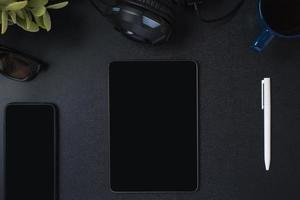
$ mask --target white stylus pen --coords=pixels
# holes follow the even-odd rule
[[[271,161],[271,82],[270,78],[264,78],[262,81],[262,108],[264,112],[264,155],[265,167],[267,171],[269,170]]]

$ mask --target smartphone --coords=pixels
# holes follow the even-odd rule
[[[56,195],[57,157],[57,109],[53,104],[41,103],[13,103],[8,105],[5,110],[4,152],[5,154],[5,200],[29,199],[32,200],[56,200]]]

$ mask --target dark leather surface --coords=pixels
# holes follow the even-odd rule
[[[183,19],[178,22],[181,26],[169,44],[155,47],[142,45],[128,40],[112,30],[111,25],[94,10],[87,0],[74,0],[66,10],[51,11],[53,18],[53,29],[51,33],[41,32],[36,34],[26,33],[18,28],[10,27],[6,35],[0,37],[0,43],[13,47],[40,58],[49,64],[48,70],[40,74],[34,81],[27,83],[18,83],[0,76],[0,110],[2,114],[7,103],[18,101],[54,102],[59,107],[60,113],[60,173],[59,196],[61,200],[216,200],[264,200],[299,199],[300,157],[300,108],[299,104],[300,72],[300,40],[289,40],[275,39],[262,55],[255,53],[248,47],[260,31],[256,18],[256,2],[248,0],[236,17],[226,23],[204,24],[191,15],[180,14],[181,18],[189,19],[188,23]],[[126,59],[196,59],[200,65],[200,127],[200,191],[189,193],[127,194],[114,194],[109,189],[109,150],[108,113],[108,64],[112,61]],[[260,108],[260,80],[265,76],[272,76],[273,120],[272,144],[273,148],[271,170],[268,174],[264,169],[263,150],[263,114]],[[3,185],[1,181],[0,194],[3,195]],[[0,147],[1,162],[3,157],[3,151]],[[1,130],[0,141],[3,142]],[[3,122],[3,114],[0,119]],[[1,164],[1,174],[3,169]]]

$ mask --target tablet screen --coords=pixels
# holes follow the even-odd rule
[[[197,189],[198,181],[198,71],[196,62],[186,61],[129,61],[125,62],[113,62],[110,66],[109,76],[110,120],[110,176],[111,190],[118,192],[129,192],[150,191],[154,192],[165,191],[193,191]]]

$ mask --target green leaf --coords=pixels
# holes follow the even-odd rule
[[[23,19],[25,19],[24,11],[25,12],[24,10],[18,10],[20,11],[16,11],[17,16]]]
[[[17,18],[16,12],[10,11],[8,13],[13,23],[16,24]]]
[[[29,27],[28,26],[26,20],[19,18],[17,18],[17,25],[26,31],[33,32],[37,32],[39,31],[39,27],[36,23],[32,22],[31,23]]]
[[[45,25],[45,29],[49,32],[51,29],[51,19],[49,14],[46,10],[46,12],[43,16],[43,24]]]
[[[26,26],[26,27],[28,30],[31,25],[32,21],[32,17],[30,13],[29,13],[25,10],[23,13],[25,18]]]
[[[66,2],[63,2],[51,5],[47,6],[48,9],[60,9],[66,7],[68,4],[67,0]]]
[[[12,3],[7,6],[6,7],[5,9],[9,11],[15,11],[23,9],[25,6],[26,8],[26,6],[28,2],[26,1],[20,1]]]
[[[26,22],[24,19],[17,17],[17,25],[23,29],[26,30],[27,27]]]
[[[2,10],[1,17],[1,22],[2,26],[1,27],[1,33],[3,34],[7,31],[8,25],[8,17],[6,11]]]
[[[42,6],[43,7],[38,7],[31,9],[31,13],[35,16],[39,17],[45,14],[46,10],[46,7]]]
[[[28,2],[28,6],[30,7],[34,7],[32,8],[37,7],[41,7],[47,5],[48,1],[49,0],[31,0]]]
[[[43,21],[43,17],[40,17],[34,16],[35,21],[37,25],[43,29],[47,30],[46,29],[46,28]]]
[[[38,32],[39,31],[39,27],[36,23],[32,22],[29,28],[27,28],[27,31],[32,32]]]

